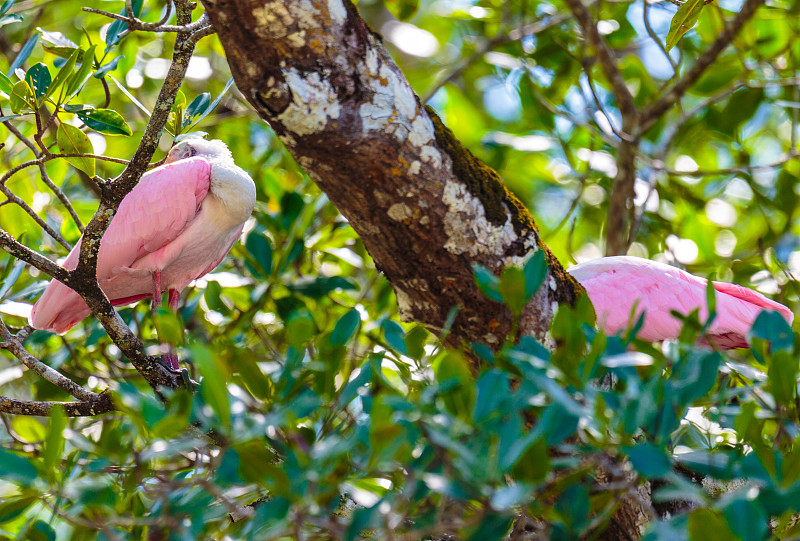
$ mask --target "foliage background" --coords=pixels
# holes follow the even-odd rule
[[[439,349],[437,339],[419,326],[398,323],[393,293],[344,221],[232,87],[196,128],[224,141],[256,182],[259,201],[245,239],[213,274],[186,291],[180,315],[188,330],[181,356],[202,384],[197,396],[178,391],[164,409],[91,317],[63,337],[36,331],[25,343],[31,353],[90,389],[113,389],[124,412],[83,419],[8,417],[0,437],[0,534],[16,539],[135,539],[167,527],[171,538],[354,538],[371,529],[376,537],[459,532],[464,538],[485,539],[506,535],[515,514],[524,513],[533,532],[549,522],[551,538],[572,538],[609,519],[616,503],[647,479],[658,480],[662,499],[679,496],[699,504],[690,514],[651,522],[648,536],[703,538],[727,529],[745,540],[771,536],[766,517],[772,516],[776,536],[791,536],[800,488],[797,412],[797,348],[778,322],[765,319],[756,327],[756,349],[723,355],[676,344],[658,348],[636,343],[641,355],[625,352],[627,340],[594,335],[586,308],[557,317],[552,333],[564,343],[552,355],[528,340],[494,355],[477,348],[488,362],[476,379],[460,354]],[[599,67],[583,61],[586,52],[574,22],[558,1],[421,1],[360,1],[360,12],[380,33],[418,94],[425,96],[461,141],[501,175],[536,216],[545,240],[563,263],[600,256],[615,162],[618,111]],[[638,159],[637,202],[641,218],[629,253],[679,264],[694,273],[754,287],[795,308],[799,293],[793,275],[800,265],[796,147],[798,99],[798,6],[777,0],[759,10],[753,20],[677,106],[645,134]],[[132,138],[88,132],[96,153],[129,159],[148,118],[116,84],[151,109],[171,55],[171,35],[133,32],[103,54],[109,19],[80,11],[80,1],[17,2],[0,22],[0,71],[7,74],[22,45],[39,35],[24,69],[42,61],[55,77],[57,56],[47,51],[59,33],[84,49],[96,43],[99,66],[120,59],[104,76],[112,109],[121,114],[134,132]],[[716,35],[741,2],[722,0],[705,7],[697,25],[668,55],[662,48],[675,5],[634,1],[592,3],[591,10],[618,56],[620,69],[638,105],[659,96]],[[5,184],[73,245],[81,233],[33,167],[14,174]],[[212,101],[223,92],[230,77],[222,48],[213,35],[200,41],[182,89],[187,104],[206,91]],[[7,324],[22,327],[24,308],[42,292],[46,278],[8,256],[3,261],[0,313]],[[0,359],[0,394],[24,399],[65,400],[63,393],[4,354]],[[47,173],[67,195],[85,224],[96,209],[92,180],[60,158],[47,163]],[[7,203],[0,208],[1,228],[54,259],[67,254],[16,205]],[[671,470],[675,462],[722,481],[742,478],[730,493],[704,490]],[[33,157],[8,129],[0,126],[4,172]],[[121,312],[141,338],[155,344],[154,325],[146,302]],[[72,103],[102,106],[106,96],[102,78],[91,77]],[[252,519],[230,524],[228,513],[269,494]],[[615,391],[601,391],[589,382],[607,370],[616,372],[620,382]],[[27,136],[36,131],[31,115],[9,120]],[[123,165],[97,161],[97,175],[110,179]],[[617,481],[601,491],[591,486],[598,469]],[[158,20],[162,7],[147,1],[141,18]],[[534,22],[547,27],[534,35],[513,36]],[[705,407],[706,415],[683,420],[689,405]],[[61,112],[58,122],[82,125],[76,115]],[[633,474],[610,458],[630,457]],[[123,2],[106,2],[101,7],[118,12]],[[521,376],[523,383],[509,391],[509,378]],[[213,443],[202,435],[212,428],[218,436]],[[3,115],[10,115],[9,102],[0,98]],[[692,345],[697,326],[681,342]],[[172,143],[165,133],[161,152]]]

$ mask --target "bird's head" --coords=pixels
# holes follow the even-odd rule
[[[202,156],[210,160],[231,159],[231,154],[224,142],[217,140],[207,140],[195,137],[183,140],[175,145],[170,151],[165,162],[170,163],[183,159],[195,156]]]

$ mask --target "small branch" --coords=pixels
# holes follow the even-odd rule
[[[68,417],[74,417],[95,416],[116,410],[109,393],[97,395],[97,398],[90,401],[58,402],[17,400],[0,395],[0,412],[10,414],[34,416],[49,416],[54,407],[62,407]]]
[[[608,79],[614,96],[623,119],[623,131],[627,123],[634,127],[638,116],[638,111],[635,106],[633,98],[625,83],[624,79],[616,66],[613,52],[599,33],[594,21],[581,0],[565,0],[582,30],[589,43],[595,50],[595,54],[605,75]]]
[[[49,235],[69,251],[72,247],[62,236],[51,227],[41,218],[22,200],[18,197],[2,183],[0,183],[0,190],[8,199],[21,208]]]
[[[722,51],[730,44],[745,24],[754,14],[756,10],[766,0],[745,0],[740,11],[736,15],[730,25],[723,29],[717,38],[698,58],[686,74],[673,85],[664,96],[660,98],[641,113],[640,128],[642,132],[646,131],[668,110],[672,107],[714,62]],[[567,0],[573,2],[579,0]]]
[[[99,395],[82,387],[32,356],[15,336],[11,334],[9,330],[0,317],[0,348],[8,350],[29,369],[33,371],[49,382],[70,394],[72,396],[84,401],[96,401]]]

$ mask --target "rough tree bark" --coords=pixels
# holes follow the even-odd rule
[[[208,14],[220,37],[238,87],[261,116],[268,121],[301,166],[315,180],[359,234],[378,268],[385,274],[396,294],[402,319],[423,322],[435,331],[443,326],[452,307],[460,308],[448,338],[451,343],[481,342],[498,347],[512,327],[512,316],[504,306],[486,299],[474,285],[472,263],[479,263],[497,272],[509,265],[521,265],[537,250],[545,250],[549,269],[545,285],[529,304],[522,318],[522,331],[543,341],[557,304],[574,301],[581,287],[567,274],[540,239],[534,221],[519,200],[506,189],[498,175],[463,148],[432,111],[424,108],[383,46],[380,37],[369,29],[349,1],[243,1],[203,0]]]

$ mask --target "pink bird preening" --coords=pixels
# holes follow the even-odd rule
[[[256,192],[253,180],[246,172],[234,164],[230,151],[222,141],[193,138],[180,142],[171,149],[165,164],[144,174],[138,184],[123,200],[102,239],[98,255],[97,278],[100,286],[114,306],[127,304],[152,296],[154,308],[160,305],[162,293],[168,292],[169,306],[176,311],[180,293],[189,283],[213,270],[225,256],[241,234],[245,222],[251,214],[256,200]],[[29,320],[34,328],[63,334],[92,312],[78,294],[60,282],[53,280],[33,308]],[[82,238],[70,252],[63,265],[70,271],[77,266]],[[178,368],[177,359],[171,352],[166,359],[172,368]]]
[[[644,323],[637,336],[648,341],[659,341],[678,338],[683,323],[671,314],[672,309],[684,315],[698,308],[701,322],[708,317],[706,294],[707,280],[690,274],[678,268],[646,259],[628,256],[614,256],[596,259],[571,267],[568,271],[586,290],[597,314],[598,325],[608,335],[617,334],[630,326],[632,310],[636,304],[635,319],[644,312]],[[716,316],[709,328],[709,338],[719,349],[731,349],[749,346],[746,337],[758,314],[764,310],[778,311],[791,325],[794,313],[785,306],[769,299],[757,292],[734,284],[713,282],[716,293]]]

